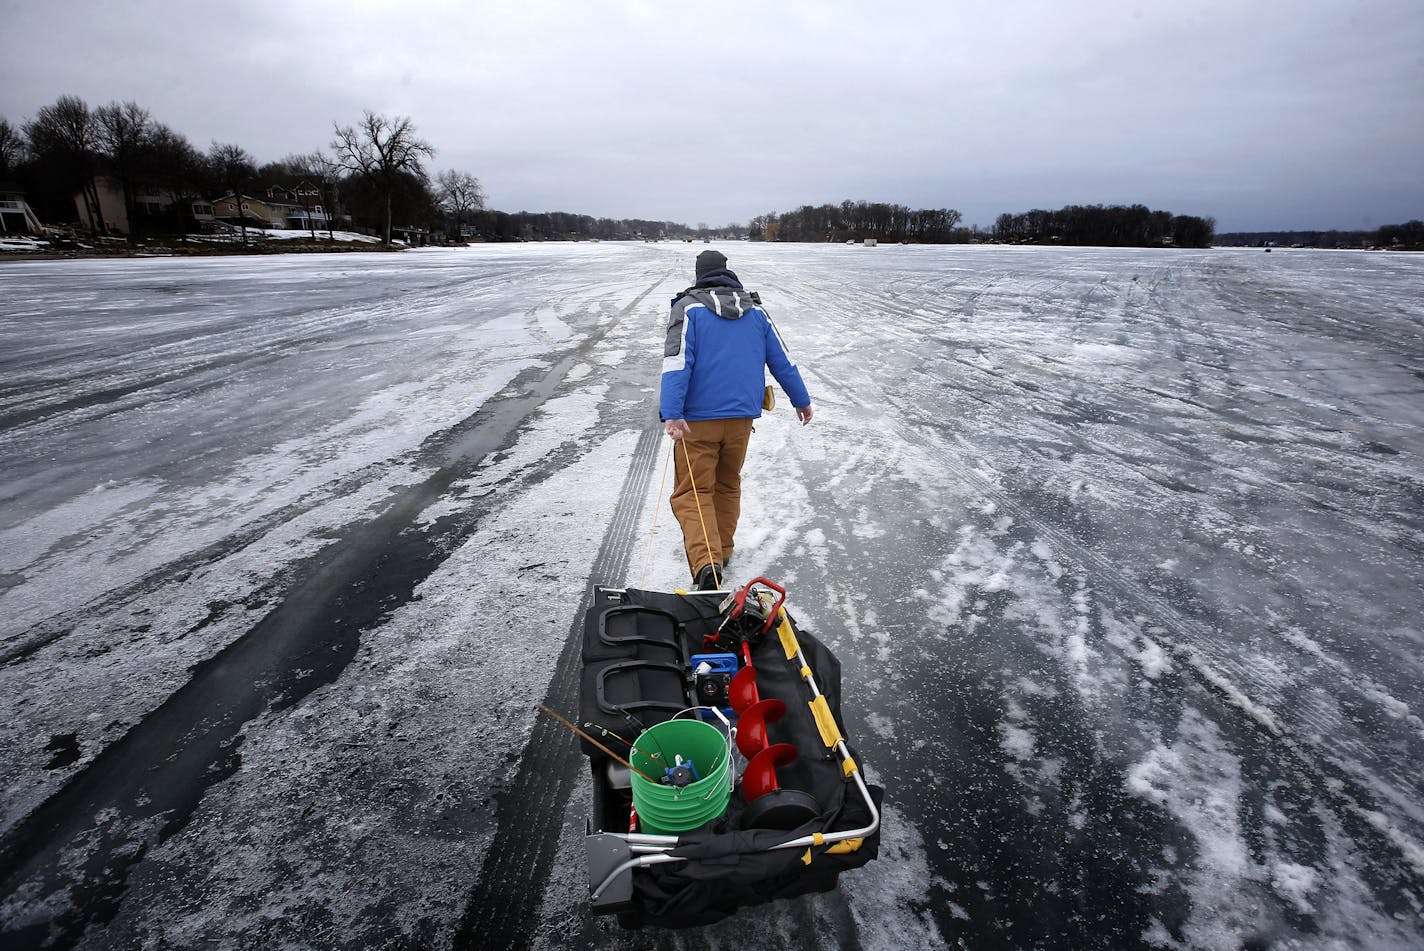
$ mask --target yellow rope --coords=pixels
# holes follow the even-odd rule
[[[688,469],[689,479],[694,497],[694,501],[698,514],[705,545],[707,549],[709,561],[713,566],[714,584],[720,589],[719,567],[715,561],[711,559],[711,547],[701,509],[699,497],[692,469],[689,452],[686,447],[686,434],[679,441],[683,445],[685,461]]]
[[[651,557],[655,532],[657,527],[660,510],[660,504],[666,484],[668,471],[673,459],[672,445],[669,444],[659,490],[654,509],[654,515],[648,538],[639,585],[639,586],[646,589],[646,576]]]

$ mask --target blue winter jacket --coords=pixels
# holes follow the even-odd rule
[[[795,407],[809,407],[811,400],[800,374],[776,328],[755,295],[745,291],[734,273],[725,268],[706,273],[696,286],[674,297],[666,335],[660,398],[661,419],[704,420],[734,418],[758,418],[762,413],[766,367]]]

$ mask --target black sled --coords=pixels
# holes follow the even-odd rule
[[[834,888],[841,872],[862,866],[877,856],[882,789],[864,780],[856,753],[845,739],[840,713],[840,665],[834,655],[784,610],[785,589],[760,577],[735,591],[670,593],[599,587],[585,620],[579,710],[594,796],[586,831],[591,910],[599,915],[616,914],[622,927],[688,927],[713,923],[746,906]],[[687,757],[665,738],[690,732],[684,725],[649,729],[676,718],[713,724],[717,739]],[[697,825],[673,830],[657,827],[667,823]]]

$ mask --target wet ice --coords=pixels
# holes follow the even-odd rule
[[[1232,947],[1253,938],[1407,948],[1421,940],[1424,730],[1412,702],[1424,688],[1419,573],[1422,419],[1420,258],[1359,253],[990,248],[744,246],[729,250],[788,338],[816,398],[817,419],[803,430],[778,410],[758,423],[747,472],[737,571],[785,580],[797,615],[844,663],[847,731],[889,796],[883,857],[828,897],[750,916],[776,935],[811,917],[823,947],[857,934],[862,946],[1095,943]],[[355,936],[368,942],[447,939],[483,859],[502,775],[520,754],[582,591],[589,583],[686,585],[680,540],[661,491],[662,449],[646,486],[628,578],[588,577],[640,430],[654,423],[658,348],[666,299],[687,283],[683,245],[505,246],[381,256],[7,265],[6,275],[32,304],[0,316],[0,434],[6,489],[0,500],[0,610],[4,831],[281,603],[289,578],[447,465],[460,469],[406,530],[443,548],[438,569],[361,636],[361,649],[335,682],[247,723],[237,771],[208,790],[192,816],[135,866],[107,939],[244,944]],[[575,800],[543,899],[548,947],[573,923],[583,946],[635,947],[637,939],[583,920]],[[456,429],[567,362],[567,370],[495,453],[466,461],[441,455]],[[73,735],[81,758],[49,770],[52,737]],[[5,904],[7,928],[41,905]]]

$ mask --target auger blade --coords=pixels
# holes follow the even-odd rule
[[[755,668],[748,664],[740,669],[733,677],[728,688],[728,694],[730,706],[739,717],[759,700],[759,694],[756,684],[756,675]]]
[[[742,790],[744,798],[750,803],[772,791],[780,788],[775,770],[796,760],[798,756],[797,748],[789,744],[777,744],[766,748],[751,758],[742,778]]]
[[[767,724],[779,721],[787,711],[786,703],[778,699],[770,698],[755,703],[741,714],[739,719],[736,739],[737,745],[743,756],[750,760],[770,746],[767,728]]]

